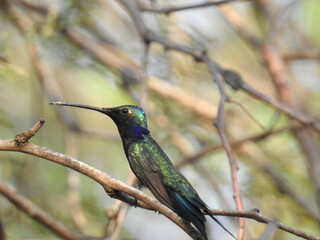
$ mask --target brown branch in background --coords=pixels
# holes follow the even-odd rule
[[[92,239],[91,237],[85,236],[75,232],[75,231],[69,229],[63,224],[56,219],[55,219],[46,212],[34,204],[28,199],[11,188],[4,183],[0,181],[0,193],[5,197],[17,207],[35,220],[41,224],[45,226],[55,234],[60,237],[64,239],[71,240],[79,240]]]
[[[290,108],[284,104],[259,92],[249,85],[244,82],[239,84],[241,89],[249,95],[267,103],[279,110],[290,118],[297,121],[302,124],[313,129],[315,132],[320,133],[320,123],[312,119],[306,115]],[[236,32],[246,40],[254,47],[258,49],[262,52],[268,51],[269,52],[266,56],[271,56],[277,55],[277,52],[271,51],[270,45],[263,45],[261,40],[254,36],[254,34],[248,31],[248,29],[239,14],[231,8],[222,6],[221,5],[220,9],[223,14],[230,25],[234,28]],[[272,71],[274,73],[278,73],[282,71],[282,69],[280,69],[275,66]],[[279,62],[279,59],[273,59],[277,62]],[[267,61],[271,64],[274,63],[271,61]]]
[[[237,82],[238,80],[237,86],[248,94],[271,105],[285,114],[289,117],[301,123],[302,124],[311,128],[316,132],[320,133],[320,123],[299,112],[296,112],[290,108],[275,99],[271,98],[256,90],[242,80],[238,74],[234,73],[238,77]],[[158,35],[151,30],[147,29],[143,26],[143,32],[140,32],[140,35],[143,36],[146,41],[156,42],[162,45],[167,49],[170,49],[182,52],[191,56],[197,61],[205,62],[205,56],[202,51],[188,46],[172,42]],[[128,11],[132,14],[133,19],[141,17],[136,13],[136,9],[130,1],[129,6],[127,0],[119,0],[120,2],[128,7]],[[223,74],[223,73],[227,71],[216,63],[211,60],[211,62],[219,72]],[[257,43],[256,39],[253,40],[253,42]]]
[[[108,67],[116,68],[123,76],[127,74],[131,74],[131,78],[136,79],[133,81],[137,81],[138,71],[138,66],[131,60],[126,57],[118,57],[122,54],[113,47],[109,45],[100,43],[96,41],[89,39],[76,28],[68,28],[65,32],[69,39],[78,45],[90,52],[94,58],[100,62]],[[215,106],[203,99],[193,94],[183,90],[182,89],[150,75],[147,84],[149,89],[155,93],[163,97],[174,100],[188,110],[194,114],[210,119],[214,118],[216,110]],[[195,103],[190,105],[190,102]]]
[[[104,237],[106,238],[111,236],[117,226],[117,219],[119,215],[119,212],[122,206],[123,206],[123,202],[119,200],[116,200],[114,204],[111,206],[106,208],[105,210],[105,214],[108,220],[108,222],[106,226],[105,236]]]
[[[294,202],[305,211],[307,216],[308,216],[317,222],[320,222],[320,218],[318,214],[314,210],[307,202],[305,198],[300,193],[295,191],[281,176],[269,163],[268,165],[269,159],[258,147],[255,143],[251,142],[247,142],[242,145],[239,151],[245,155],[245,156],[250,158],[250,162],[255,164],[259,168],[267,175],[270,177],[278,190],[280,192],[289,196],[292,200]]]
[[[115,204],[116,206],[120,206],[119,207],[118,211],[116,211],[116,215],[114,217],[114,226],[110,233],[112,234],[111,239],[114,240],[118,239],[121,231],[122,225],[122,223],[126,214],[129,209],[129,205],[125,204],[122,201],[121,204],[117,205]],[[128,176],[127,185],[135,187],[137,184],[138,180],[136,176],[133,173],[129,167],[128,170]]]
[[[111,235],[111,239],[113,240],[118,239],[120,234],[122,225],[121,224],[123,221],[126,214],[129,209],[129,205],[119,200],[115,200],[117,201],[111,207],[106,210],[106,213],[109,219],[109,222],[107,226],[107,236]],[[126,183],[130,186],[136,186],[137,184],[138,179],[137,178],[133,173],[129,167],[128,169],[128,178]]]
[[[320,123],[310,118],[302,113],[297,112],[288,107],[287,106],[272,98],[270,98],[256,90],[249,85],[243,82],[241,85],[241,89],[251,96],[267,103],[279,110],[290,118],[302,124],[307,127],[312,128],[315,132],[320,133]]]
[[[245,39],[253,46],[259,46],[261,40],[254,35],[253,33],[248,30],[249,29],[244,22],[242,17],[239,12],[238,12],[234,10],[228,6],[220,6],[219,8],[225,19],[236,32]]]
[[[223,1],[207,2],[196,4],[192,4],[183,6],[163,7],[156,7],[150,6],[146,4],[140,3],[139,5],[139,9],[142,11],[157,13],[165,14],[169,14],[173,12],[189,10],[200,8],[204,8],[208,7],[217,6],[234,2],[238,1],[240,0],[221,0]]]
[[[64,31],[71,41],[85,49],[104,65],[117,69],[124,76],[130,75],[130,79],[136,82],[137,76],[137,70],[138,68],[136,64],[126,56],[126,57],[113,47],[91,40],[79,31],[79,28],[74,27],[72,28],[65,28]],[[316,132],[320,133],[320,123],[306,115],[299,112],[296,112],[275,99],[269,97],[258,91],[238,78],[237,83],[238,87],[249,95],[257,99],[267,103],[279,110],[290,118],[312,129]],[[145,40],[152,42],[156,42],[162,45],[165,49],[169,49],[181,52],[191,56],[197,61],[200,61],[204,62],[203,57],[203,51],[195,48],[172,42],[158,35],[152,31],[147,29],[144,33]],[[228,8],[222,7],[224,13],[231,25],[242,35],[251,39],[255,46],[259,46],[260,44],[258,40],[250,33],[246,32],[247,29],[238,14]],[[42,12],[44,9],[36,5],[32,5],[32,9]],[[215,63],[222,74],[225,70],[216,63]],[[247,33],[241,34],[242,30]],[[25,0],[21,0],[24,5]],[[126,0],[121,0],[121,2],[126,2]],[[122,57],[118,57],[120,54]]]
[[[111,239],[111,240],[115,240],[120,238],[119,237],[121,231],[122,225],[121,225],[127,212],[129,208],[129,205],[125,205],[123,203],[117,215],[117,219],[116,217],[115,222],[116,223]]]
[[[292,91],[288,86],[290,77],[288,72],[284,61],[282,57],[277,49],[269,44],[266,43],[260,47],[261,51],[261,55],[265,62],[266,68],[269,72],[272,80],[279,95],[283,103],[292,109],[301,112],[302,110],[298,103],[294,101],[294,97]],[[297,130],[293,129],[294,134],[301,147],[301,148],[305,155],[308,162],[307,166],[309,166],[308,170],[312,178],[315,185],[317,195],[318,211],[318,215],[320,212],[320,178],[319,180],[320,172],[320,164],[319,160],[320,156],[320,149],[317,144],[313,140],[312,134],[309,129],[304,128]]]
[[[27,41],[27,48],[31,63],[40,82],[43,88],[51,100],[51,101],[55,101],[63,99],[63,96],[57,83],[49,69],[47,64],[41,57],[40,51],[33,38],[33,41]],[[5,0],[5,5],[10,16],[13,22],[18,28],[22,33],[23,35],[30,36],[35,26],[31,19],[25,14],[19,13],[13,3]],[[70,113],[64,109],[58,109],[60,116],[63,121],[69,128],[74,129],[78,129],[78,127]],[[39,11],[44,12],[44,7],[39,5]],[[29,2],[25,0],[24,4],[29,4]],[[50,12],[48,9],[46,13]],[[35,6],[31,4],[33,7]]]
[[[289,85],[288,81],[289,77],[285,68],[284,62],[282,60],[277,50],[269,44],[265,43],[260,46],[261,55],[265,63],[266,67],[266,68],[269,72],[273,80],[276,89],[279,95],[281,102],[285,103],[288,107],[293,108],[294,103],[293,102],[292,94],[288,86]]]
[[[317,48],[313,50],[307,50],[302,52],[292,53],[284,53],[283,56],[284,61],[288,61],[305,60],[309,60],[307,59],[314,60],[320,60],[320,53]]]
[[[221,7],[222,11],[226,18],[238,33],[245,39],[258,49],[260,50],[261,56],[265,63],[267,69],[278,91],[279,96],[283,100],[284,104],[281,103],[274,99],[269,98],[258,92],[250,86],[244,83],[241,88],[250,95],[255,97],[271,105],[287,115],[289,117],[308,127],[312,128],[315,132],[320,133],[320,123],[313,120],[301,113],[301,109],[294,101],[291,93],[287,86],[288,85],[289,75],[287,71],[283,57],[278,53],[280,52],[268,43],[263,44],[251,35],[253,34],[247,32],[245,25],[240,18],[233,17],[238,15],[233,9]],[[320,180],[318,176],[320,175],[320,164],[318,160],[320,155],[320,150],[314,142],[310,130],[305,128],[306,129],[295,130],[293,131],[298,141],[308,160],[310,166],[308,168],[311,175],[316,186],[318,209],[318,214],[320,210]],[[318,54],[317,50],[313,52]]]
[[[211,120],[216,118],[217,107],[211,103],[193,94],[187,92],[178,87],[166,82],[153,77],[149,77],[148,86],[151,90],[164,98],[173,100],[178,103],[186,109],[192,112],[192,113]]]
[[[221,142],[221,144],[225,151],[228,157],[231,171],[231,179],[233,191],[233,195],[235,202],[237,210],[243,210],[243,205],[240,188],[237,173],[239,169],[230,144],[225,132],[224,123],[224,106],[227,100],[227,96],[224,90],[223,85],[223,81],[221,76],[218,72],[218,70],[208,56],[204,59],[211,74],[213,79],[216,84],[220,95],[220,99],[218,109],[217,117],[214,124],[217,129]],[[242,240],[244,237],[244,232],[245,222],[243,218],[238,218],[238,240]]]
[[[251,136],[243,138],[243,139],[233,141],[231,144],[232,148],[237,148],[243,144],[250,141],[254,142],[264,140],[270,136],[278,134],[287,131],[292,130],[290,129],[295,128],[299,129],[303,127],[302,126],[292,125],[290,126],[286,126],[277,130],[269,131]],[[208,154],[221,149],[223,148],[221,144],[217,145],[207,146],[202,149],[202,150],[195,154],[187,157],[176,164],[176,167],[180,168],[190,164],[192,164]]]

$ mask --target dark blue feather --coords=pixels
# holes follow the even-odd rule
[[[141,126],[137,125],[132,125],[127,131],[126,133],[128,138],[129,137],[139,139],[143,139],[143,135],[141,134],[148,134],[150,133],[149,130]]]

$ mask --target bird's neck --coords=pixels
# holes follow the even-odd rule
[[[144,138],[144,135],[146,135],[150,133],[150,131],[146,128],[143,127],[139,125],[134,124],[129,126],[124,127],[120,127],[118,128],[120,135],[122,139],[140,139],[140,140]]]

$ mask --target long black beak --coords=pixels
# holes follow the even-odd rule
[[[104,114],[108,114],[109,111],[110,113],[110,109],[108,108],[101,108],[88,105],[78,104],[62,102],[53,102],[49,104],[53,105],[62,106],[66,106],[80,108],[88,109],[100,112]]]

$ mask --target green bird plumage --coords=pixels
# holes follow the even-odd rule
[[[204,239],[208,239],[205,228],[205,215],[209,215],[214,220],[225,230],[234,237],[218,220],[210,211],[206,204],[203,202],[195,190],[188,181],[174,166],[166,154],[154,139],[152,138],[148,129],[146,116],[142,108],[136,106],[128,105],[111,108],[101,108],[85,105],[55,102],[54,105],[77,107],[94,110],[102,113],[110,117],[116,124],[123,143],[124,150],[132,170],[142,184],[148,188],[159,201],[174,211],[182,218],[196,227]]]

